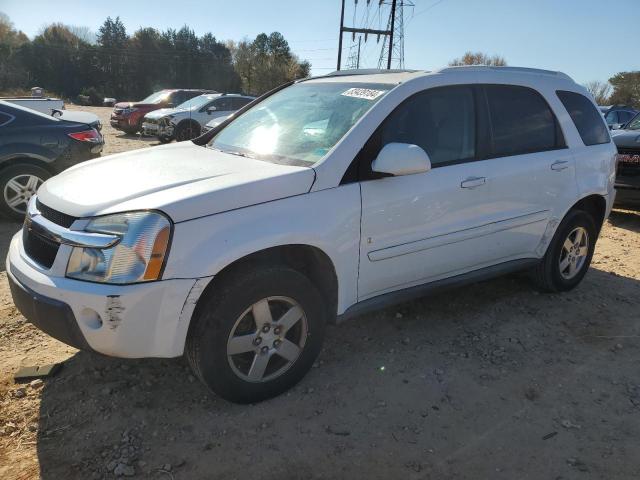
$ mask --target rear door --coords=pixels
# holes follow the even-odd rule
[[[556,116],[543,96],[534,89],[522,86],[502,85],[488,85],[483,87],[485,92],[492,140],[488,157],[488,187],[492,212],[499,229],[494,237],[498,248],[496,260],[506,260],[525,257],[537,257],[543,253],[541,241],[550,222],[558,222],[568,207],[575,201],[577,194],[574,159],[566,144]]]
[[[359,300],[479,268],[495,255],[492,243],[486,235],[491,218],[487,215],[489,200],[485,162],[479,161],[478,140],[486,135],[477,124],[476,94],[473,86],[457,86],[430,89],[415,95],[404,102],[388,117],[361,152],[361,186],[362,208],[360,256],[358,287]],[[429,154],[432,165],[432,171],[405,176],[382,177],[371,172],[371,163],[383,146],[392,142],[414,144],[421,147]]]

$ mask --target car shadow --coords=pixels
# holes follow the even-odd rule
[[[609,222],[616,227],[621,228],[627,229],[636,232],[640,232],[640,210],[615,209],[611,211],[609,218]]]
[[[635,369],[639,343],[618,338],[640,334],[630,303],[640,290],[639,281],[592,268],[579,288],[566,294],[537,294],[523,274],[462,287],[351,320],[328,329],[324,349],[311,372],[297,386],[281,396],[256,405],[233,405],[210,393],[192,374],[184,359],[123,360],[80,351],[67,360],[58,376],[46,380],[41,396],[37,449],[41,479],[78,478],[114,478],[124,472],[151,478],[336,478],[397,478],[399,472],[446,478],[490,478],[499,464],[506,469],[519,461],[545,478],[567,469],[567,457],[597,458],[598,471],[606,473],[609,466],[623,476],[633,461],[615,454],[601,460],[599,446],[553,420],[562,414],[591,425],[588,438],[615,435],[619,452],[633,447],[639,420],[629,398],[635,394],[622,380]],[[561,449],[539,439],[551,430],[560,436]],[[601,405],[593,392],[606,392],[606,409]]]

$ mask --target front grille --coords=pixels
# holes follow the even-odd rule
[[[44,238],[36,234],[25,226],[23,229],[23,244],[26,254],[36,262],[46,268],[51,268],[56,257],[59,248],[59,244]]]
[[[618,147],[618,153],[624,155],[640,155],[640,148],[632,148]]]
[[[53,209],[43,204],[36,197],[36,207],[43,217],[50,221],[66,228],[69,228],[74,222],[77,218],[63,213]]]

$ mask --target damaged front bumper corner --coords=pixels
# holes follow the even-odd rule
[[[22,237],[19,232],[12,240],[7,259],[7,274],[16,306],[29,321],[49,335],[77,348],[96,351],[106,355],[128,358],[161,357],[168,358],[182,356],[191,316],[200,293],[211,278],[195,279],[173,279],[129,285],[110,285],[87,282],[54,275],[49,271],[40,267],[27,256],[22,245]]]

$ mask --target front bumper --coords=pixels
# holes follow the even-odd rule
[[[156,357],[176,357],[182,355],[190,321],[202,284],[209,279],[174,279],[130,285],[105,285],[65,278],[64,273],[71,247],[62,244],[51,268],[45,270],[27,256],[22,245],[22,233],[18,232],[12,239],[7,260],[7,274],[16,306],[30,322],[53,337],[77,348],[94,350],[106,355],[129,358]]]
[[[161,137],[172,138],[174,134],[174,128],[171,124],[163,123],[143,122],[142,127],[142,131],[143,135]]]

